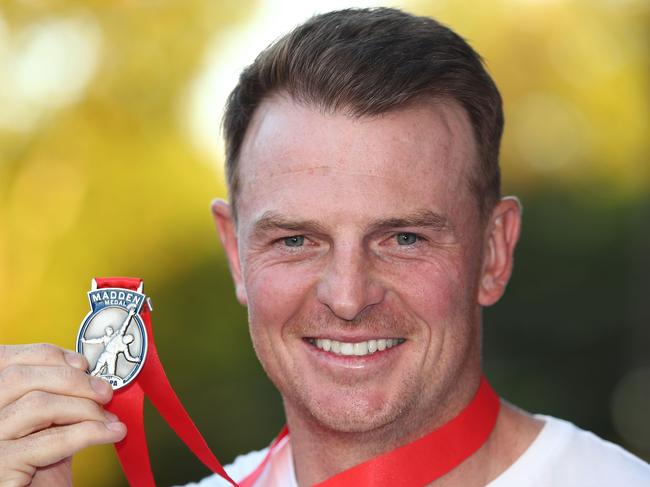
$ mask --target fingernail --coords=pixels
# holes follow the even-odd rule
[[[63,356],[68,364],[73,367],[84,370],[86,369],[86,365],[85,360],[80,354],[68,352]]]
[[[119,418],[114,414],[110,412],[105,410],[104,413],[105,416],[109,423],[110,422],[115,422],[119,421]]]
[[[110,385],[104,380],[98,377],[90,377],[91,387],[98,393],[102,395],[108,393],[110,389]]]
[[[112,431],[119,432],[123,432],[126,430],[126,426],[124,423],[117,421],[119,422],[116,422],[106,423],[106,428]]]

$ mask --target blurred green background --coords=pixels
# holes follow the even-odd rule
[[[222,104],[238,73],[263,46],[312,13],[365,3],[327,2],[177,0],[68,0],[0,2],[0,343],[51,342],[72,349],[79,323],[88,310],[86,294],[92,276],[131,275],[143,277],[153,303],[157,346],[173,385],[220,460],[229,462],[239,453],[265,446],[283,424],[280,398],[261,370],[249,344],[245,310],[236,303],[226,264],[212,225],[208,204],[214,196],[224,197],[219,121]],[[483,55],[505,99],[506,123],[502,162],[505,192],[518,194],[524,203],[524,230],[513,279],[504,300],[485,313],[485,363],[489,378],[504,397],[529,410],[564,417],[650,460],[650,285],[649,3],[642,0],[551,1],[545,0],[451,1],[389,2],[413,12],[433,16],[457,30]],[[188,482],[208,474],[148,405],[146,416],[153,466],[160,486]],[[74,462],[76,485],[125,486],[112,447],[94,447],[79,454]]]

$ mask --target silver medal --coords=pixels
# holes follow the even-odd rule
[[[104,378],[116,391],[133,381],[142,368],[146,357],[147,347],[146,329],[139,313],[143,305],[147,306],[147,299],[140,288],[138,292],[122,288],[110,288],[96,289],[96,284],[93,278],[93,287],[88,294],[91,309],[82,322],[77,338],[76,351],[85,356],[89,364],[88,374]]]

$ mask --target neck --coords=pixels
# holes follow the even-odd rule
[[[446,423],[459,414],[470,402],[477,391],[481,376],[477,373],[458,378],[448,388],[440,391],[439,397],[443,399],[436,404],[427,404],[409,411],[391,422],[375,429],[362,432],[353,432],[334,430],[328,428],[285,401],[285,407],[290,434],[297,480],[301,486],[313,485],[363,462],[420,438]]]
[[[345,470],[424,436],[446,423],[459,414],[471,402],[479,383],[474,387],[465,389],[468,394],[461,394],[458,399],[440,405],[435,415],[426,422],[415,423],[404,418],[374,430],[361,433],[333,431],[306,419],[288,407],[287,418],[290,430],[296,475],[299,485],[304,486],[316,484]],[[457,485],[470,486],[483,485],[503,471],[521,454],[534,438],[541,427],[537,421],[505,404],[499,413],[496,426],[482,447],[450,472],[429,484],[438,487]]]

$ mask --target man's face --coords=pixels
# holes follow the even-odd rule
[[[480,375],[480,308],[477,298],[486,238],[476,199],[469,189],[470,170],[477,161],[470,126],[463,110],[453,103],[426,104],[370,118],[352,118],[343,114],[324,114],[313,107],[298,104],[286,97],[274,97],[259,107],[244,140],[239,167],[241,180],[236,233],[228,250],[240,300],[248,306],[250,330],[255,350],[266,372],[282,393],[287,413],[338,431],[369,431],[386,425],[426,420],[439,412],[456,390]]]

